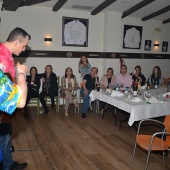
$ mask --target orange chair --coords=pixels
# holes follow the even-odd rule
[[[169,79],[170,82],[170,78],[164,78],[164,85],[167,85]]]
[[[169,150],[170,144],[170,115],[167,115],[165,118],[164,123],[161,122],[156,120],[150,119],[142,120],[140,121],[137,133],[136,140],[134,148],[134,150],[132,158],[132,162],[133,162],[136,149],[137,144],[142,148],[148,151],[148,154],[145,166],[145,170],[147,170],[149,160],[151,152],[152,151],[162,151]],[[159,132],[155,133],[152,135],[147,135],[139,134],[142,123],[148,121],[156,122],[163,125],[165,128],[164,132]],[[166,139],[164,142],[163,138],[165,134],[166,135]],[[163,156],[164,164],[165,166],[164,154],[163,152]],[[161,136],[162,138],[157,137],[157,136]]]

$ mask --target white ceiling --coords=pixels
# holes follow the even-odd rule
[[[142,18],[148,15],[165,7],[169,5],[170,5],[170,0],[155,0],[155,1],[146,6],[135,12],[130,15],[132,17]],[[102,12],[109,11],[121,12],[122,13],[128,9],[142,1],[144,0],[118,0],[116,1],[108,7],[103,10]],[[62,9],[81,10],[83,9],[73,9],[72,6],[77,5],[94,7],[95,8],[103,2],[106,0],[68,0],[64,5],[62,8]],[[51,8],[55,5],[58,0],[51,0],[43,3],[37,4],[35,5],[38,6],[39,6]],[[162,21],[167,19],[170,18],[170,11],[154,18],[153,19]],[[90,12],[92,11],[86,10]],[[0,1],[4,1],[2,0],[0,0]]]
[[[155,1],[146,6],[139,10],[131,14],[130,16],[140,18],[142,18],[148,15],[165,7],[169,5],[170,5],[170,0],[155,0]],[[122,13],[128,9],[142,1],[144,0],[118,0],[116,1],[108,7],[103,10],[102,12],[109,11],[121,12]],[[95,8],[105,0],[68,0],[62,8],[64,9],[81,10],[79,9],[72,9],[72,6],[75,5],[91,6]],[[56,0],[53,0],[39,4],[36,5],[39,6],[40,6],[52,8],[55,4],[58,1]],[[170,12],[168,12],[166,13],[161,15],[154,18],[153,19],[162,21],[167,19],[170,18]],[[91,12],[90,10],[89,12]]]

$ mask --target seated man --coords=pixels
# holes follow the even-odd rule
[[[83,103],[82,114],[82,118],[86,118],[86,113],[87,109],[88,111],[92,110],[90,108],[90,99],[89,94],[90,94],[92,90],[94,90],[96,85],[98,81],[97,77],[98,69],[95,67],[94,66],[91,70],[91,73],[90,74],[86,74],[83,79],[83,86],[80,92],[82,97],[83,97]]]
[[[121,68],[121,73],[117,76],[116,81],[118,85],[119,83],[119,87],[122,88],[127,87],[131,87],[132,85],[132,76],[127,74],[127,66],[126,65],[122,65]]]

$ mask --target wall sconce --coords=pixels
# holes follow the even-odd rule
[[[51,42],[52,42],[52,38],[44,38],[44,41]]]
[[[159,44],[154,44],[154,47],[159,47]]]

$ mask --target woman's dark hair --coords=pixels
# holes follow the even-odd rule
[[[143,74],[141,72],[141,68],[138,64],[135,68],[135,71],[137,67],[140,71],[139,74],[139,75]]]
[[[161,70],[159,66],[155,66],[153,69],[152,76],[151,74],[151,79],[155,79],[155,77],[154,70],[157,69],[158,71],[158,73],[157,78],[160,79],[161,77]]]
[[[74,78],[73,72],[72,68],[68,67],[67,67],[65,71],[65,78],[67,78],[67,70],[70,69],[72,73],[71,76],[71,78]]]
[[[36,74],[38,74],[37,68],[33,66],[33,67],[30,68],[30,75],[33,68],[34,69],[36,70]]]
[[[53,71],[53,69],[51,65],[46,65],[45,70],[45,75],[46,73],[46,68],[49,67],[51,68],[51,74]]]
[[[112,72],[112,76],[114,72],[113,69],[114,68],[109,67],[107,70],[107,73],[110,69]]]
[[[27,36],[30,41],[31,37],[26,31],[21,28],[17,28],[19,27],[16,28],[10,32],[10,33],[7,39],[8,42],[12,42],[16,40],[19,40],[20,42],[21,44],[24,38],[25,39]]]
[[[82,57],[85,57],[86,59],[87,64],[89,64],[89,62],[87,56],[88,55],[82,55],[79,62],[79,69],[78,67],[79,71],[80,74],[80,66],[83,62],[82,61]]]
[[[82,57],[85,57],[86,58],[86,62],[89,63],[87,56],[88,55],[82,55],[80,59],[79,64],[80,66],[83,62],[82,61]]]

